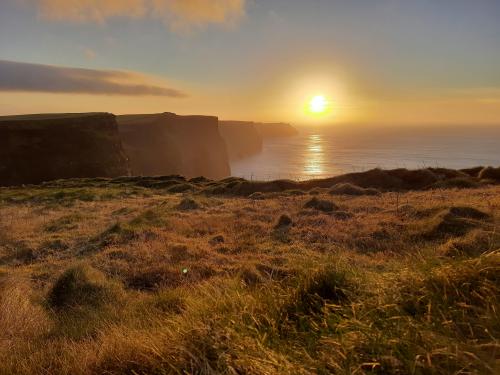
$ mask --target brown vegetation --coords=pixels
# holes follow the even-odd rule
[[[484,185],[468,189],[426,189],[437,175],[457,178],[455,173],[432,170],[418,173],[376,171],[350,178],[350,190],[367,189],[370,176],[386,176],[377,182],[380,194],[330,194],[331,187],[347,181],[254,183],[235,178],[216,182],[205,179],[187,180],[179,176],[71,180],[0,190],[0,373],[11,374],[340,374],[496,374],[499,370],[500,235],[499,230],[500,186]],[[397,182],[414,180],[424,190],[391,192],[380,186],[397,177]],[[180,193],[172,192],[171,187],[188,184],[193,188]],[[314,189],[314,197],[291,192]],[[212,191],[224,188],[224,195]]]

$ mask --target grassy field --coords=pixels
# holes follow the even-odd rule
[[[109,181],[97,179],[50,183],[40,187],[0,188],[0,374],[437,374],[500,374],[500,186],[483,186],[470,189],[439,189],[398,193],[344,186],[335,190],[316,188],[309,191],[288,190],[276,193],[254,193],[249,197],[208,194],[192,187],[203,180],[182,183]]]

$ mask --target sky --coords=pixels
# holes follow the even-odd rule
[[[491,0],[0,0],[0,115],[30,113],[106,111],[118,114],[165,112],[215,115],[222,119],[340,124],[408,124],[500,125],[500,0]],[[307,102],[317,94],[327,98],[329,110],[320,116],[312,116],[305,110]]]

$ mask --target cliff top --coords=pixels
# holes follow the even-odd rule
[[[0,116],[0,122],[4,122],[34,120],[38,121],[41,120],[52,120],[67,119],[87,117],[102,115],[110,115],[110,113],[102,112],[90,112],[86,113],[57,113],[35,114],[18,115],[4,116]]]
[[[139,125],[150,124],[155,122],[159,120],[177,119],[186,120],[184,121],[192,120],[209,119],[217,121],[219,120],[216,116],[202,115],[179,115],[174,113],[168,112],[163,113],[147,114],[134,114],[118,115],[117,120],[120,124],[133,125]]]

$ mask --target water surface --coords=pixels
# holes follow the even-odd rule
[[[344,173],[367,170],[378,167],[386,169],[403,167],[407,168],[442,167],[459,169],[481,165],[489,165],[500,166],[500,126],[498,127],[422,128],[350,129],[337,129],[333,127],[299,128],[299,135],[293,137],[269,139],[265,140],[263,150],[260,154],[232,163],[232,175],[249,179],[267,180],[285,178],[298,180],[327,177]]]

